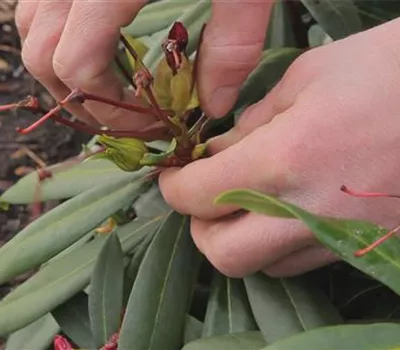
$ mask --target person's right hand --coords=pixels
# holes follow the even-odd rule
[[[121,27],[130,23],[146,1],[142,0],[111,0],[94,2],[83,0],[61,0],[57,1],[37,0],[19,0],[16,18],[16,22],[23,43],[22,54],[24,64],[32,75],[45,86],[58,101],[65,98],[72,89],[79,88],[85,92],[132,103],[137,102],[131,91],[124,90],[111,66]],[[223,116],[233,104],[240,86],[250,72],[257,64],[262,51],[269,14],[274,0],[228,1],[214,0],[211,19],[206,29],[201,54],[199,77],[199,88],[202,105],[207,113],[212,116]],[[140,129],[155,121],[151,117],[140,115],[96,102],[86,102],[83,106],[77,105],[69,106],[69,110],[82,120],[91,123],[96,123],[118,129]]]

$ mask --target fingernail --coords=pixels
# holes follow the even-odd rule
[[[207,103],[209,111],[208,112],[211,117],[222,117],[229,112],[235,102],[237,97],[238,91],[237,87],[229,86],[225,86],[217,89],[209,96],[211,96],[209,102]]]

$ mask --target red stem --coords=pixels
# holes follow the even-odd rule
[[[11,103],[13,104],[9,104],[0,106],[0,111],[8,111],[12,109],[17,108],[19,106],[18,103]]]
[[[385,197],[400,198],[400,195],[391,194],[378,192],[356,192],[348,188],[344,185],[342,186],[341,186],[340,190],[347,194],[348,194],[354,197],[368,198]]]
[[[400,229],[400,225],[399,225],[387,233],[383,236],[378,239],[370,245],[365,248],[361,249],[354,253],[355,257],[359,257],[363,256],[371,251],[377,247],[385,241],[396,234]]]
[[[160,139],[167,139],[168,134],[164,126],[160,127],[156,127],[150,128],[146,131],[126,130],[105,130],[97,129],[81,123],[72,121],[54,114],[51,118],[55,121],[59,123],[80,131],[85,132],[92,135],[106,135],[116,137],[131,137],[140,139],[144,141],[152,141]]]
[[[22,134],[27,134],[34,130],[36,128],[43,124],[44,122],[53,117],[55,113],[61,110],[61,105],[58,105],[45,114],[45,115],[28,127],[26,128],[19,128],[19,127],[15,130],[18,130],[16,131]]]
[[[98,96],[81,92],[83,100],[88,100],[101,102],[106,104],[114,106],[131,111],[136,112],[143,114],[146,114],[156,116],[155,110],[153,108],[145,107],[128,103],[117,101],[103,97]]]

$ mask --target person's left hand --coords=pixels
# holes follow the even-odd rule
[[[400,41],[397,35],[400,29],[400,20],[396,20],[368,31],[308,52],[299,57],[289,69],[280,83],[262,101],[246,110],[235,128],[210,142],[211,157],[197,161],[181,169],[171,169],[161,174],[160,184],[164,197],[173,208],[184,214],[192,215],[191,228],[195,243],[215,267],[228,276],[239,277],[260,270],[272,276],[289,276],[302,273],[337,260],[335,256],[319,244],[312,233],[300,221],[272,218],[253,213],[236,216],[229,215],[237,208],[213,205],[213,201],[221,192],[236,188],[248,188],[274,194],[317,214],[369,220],[391,228],[399,219],[391,199],[367,199],[351,198],[339,190],[342,184],[368,191],[399,192],[400,184],[397,177],[400,171],[398,156],[400,149],[400,102],[399,95],[400,73]],[[202,94],[202,102],[211,113],[221,107],[208,105]],[[227,108],[226,101],[220,101]],[[205,89],[200,85],[200,93]]]

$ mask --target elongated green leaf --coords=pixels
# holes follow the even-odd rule
[[[153,217],[172,210],[165,201],[157,184],[153,186],[147,192],[142,195],[138,199],[134,204],[134,208],[138,216],[143,218],[148,217]]]
[[[327,327],[307,332],[278,342],[272,345],[266,347],[262,350],[308,350],[312,349],[325,350],[347,350],[351,349],[364,350],[383,350],[387,349],[396,350],[400,349],[400,324],[381,323],[383,324],[363,325],[346,325]]]
[[[27,281],[21,285],[3,299],[0,303],[0,336],[6,335],[29,324],[49,312],[69,299],[88,285],[95,262],[101,248],[104,242],[104,238],[98,238],[75,250],[63,257],[46,266]],[[142,241],[147,234],[155,231],[165,216],[162,216],[151,219],[137,219],[130,223],[118,229],[118,235],[120,239],[124,253],[129,252]],[[13,315],[12,319],[8,315]]]
[[[53,174],[52,178],[46,180],[40,183],[40,196],[35,198],[36,185],[38,184],[37,172],[31,173],[20,180],[0,197],[0,202],[5,202],[13,204],[24,204],[34,202],[38,200],[43,201],[68,198],[73,197],[83,192],[96,187],[101,186],[110,181],[115,182],[125,178],[131,178],[132,174],[122,171],[110,161],[100,160],[91,160],[68,167],[68,163],[61,163],[48,168]],[[137,176],[141,176],[140,171]]]
[[[140,244],[137,248],[131,260],[125,270],[123,288],[124,286],[123,297],[123,305],[126,306],[128,302],[129,298],[141,264],[144,257],[150,244],[151,244],[154,235],[153,233],[147,235]]]
[[[123,273],[124,269],[123,252],[120,242],[116,233],[110,234],[99,255],[95,266],[91,280],[89,298],[89,309],[90,321],[96,347],[100,347],[107,343],[111,336],[118,331],[120,325],[120,321],[122,309],[123,291]]]
[[[276,1],[274,4],[267,32],[267,36],[265,46],[265,48],[294,47],[296,47],[296,42],[293,30],[293,26],[290,15],[288,3],[283,1]]]
[[[58,333],[60,329],[58,325],[52,316],[49,314],[44,316],[33,323],[19,330],[11,335],[8,339],[6,345],[5,350],[20,350],[25,349],[46,350],[52,342],[54,336]]]
[[[328,299],[315,288],[309,288],[302,278],[282,279],[272,279],[261,273],[249,276],[244,279],[249,299],[254,315],[266,341],[272,343],[279,339],[283,339],[294,334],[315,328],[339,323],[342,321],[338,313],[330,303]]]
[[[190,40],[187,49],[188,56],[194,51],[197,46],[202,26],[208,19],[210,15],[210,10],[211,0],[200,0],[196,2],[185,11],[181,17],[176,20],[182,22],[185,26],[188,32]],[[145,65],[153,72],[155,72],[157,66],[163,56],[162,48],[161,44],[165,39],[165,37],[160,37],[159,43],[155,43],[153,47],[148,51],[143,60]],[[165,32],[168,33],[169,29]]]
[[[187,8],[189,6],[193,4],[193,1],[184,1],[169,1],[168,6],[164,5],[164,9],[156,11],[152,10],[147,10],[146,7],[142,10],[130,25],[124,28],[124,32],[128,33],[134,37],[139,37],[152,34],[170,26],[176,19],[180,17]],[[162,3],[158,4],[161,5]]]
[[[363,0],[354,0],[365,29],[373,27],[379,25],[396,18],[400,15],[400,9],[399,5],[397,1],[389,0],[371,0],[367,1]]]
[[[195,318],[189,315],[187,315],[186,320],[184,334],[184,344],[186,344],[195,340],[201,338],[203,330],[203,323]]]
[[[323,27],[326,32],[332,39],[337,40],[358,32],[363,29],[361,20],[357,8],[354,4],[354,0],[302,0],[302,2],[319,24]]]
[[[109,216],[132,201],[146,189],[144,180],[134,180],[128,178],[93,189],[71,199],[47,213],[27,227],[0,249],[0,283],[4,282],[15,276],[41,264],[66,248],[99,224]]]
[[[259,332],[249,332],[245,333],[241,333],[218,336],[207,338],[203,338],[190,343],[185,346],[182,350],[226,350],[258,350],[263,348],[266,344],[261,333]]]
[[[242,280],[229,278],[216,271],[215,272],[211,293],[208,303],[203,330],[203,337],[208,337],[231,333],[236,333],[257,330],[257,326],[253,316]]]
[[[242,87],[235,106],[232,110],[240,110],[256,102],[265,97],[265,96],[275,85],[281,78],[292,62],[303,52],[301,49],[293,48],[275,48],[273,49],[265,50],[262,55],[261,60],[257,67],[254,69],[245,82]]]
[[[361,257],[355,257],[354,252],[369,245],[386,232],[384,228],[368,222],[343,219],[320,217],[274,197],[248,190],[235,190],[224,193],[215,202],[222,203],[228,203],[237,205],[245,209],[271,216],[291,218],[295,218],[302,221],[314,233],[321,243],[342,259],[370,276],[386,285],[400,295],[400,280],[399,276],[400,268],[400,238],[394,237],[388,241],[383,243],[371,252]]]
[[[172,212],[160,228],[153,240],[141,264],[138,275],[133,287],[127,307],[121,330],[119,344],[119,350],[155,350],[159,349],[168,350],[177,350],[182,343],[187,310],[189,306],[193,282],[198,270],[198,253],[194,246],[190,235],[188,218]]]
[[[52,315],[60,326],[63,333],[67,335],[72,341],[80,347],[86,349],[91,349],[95,348],[92,332],[91,332],[88,308],[88,295],[84,292],[80,292],[67,301],[53,310]]]

